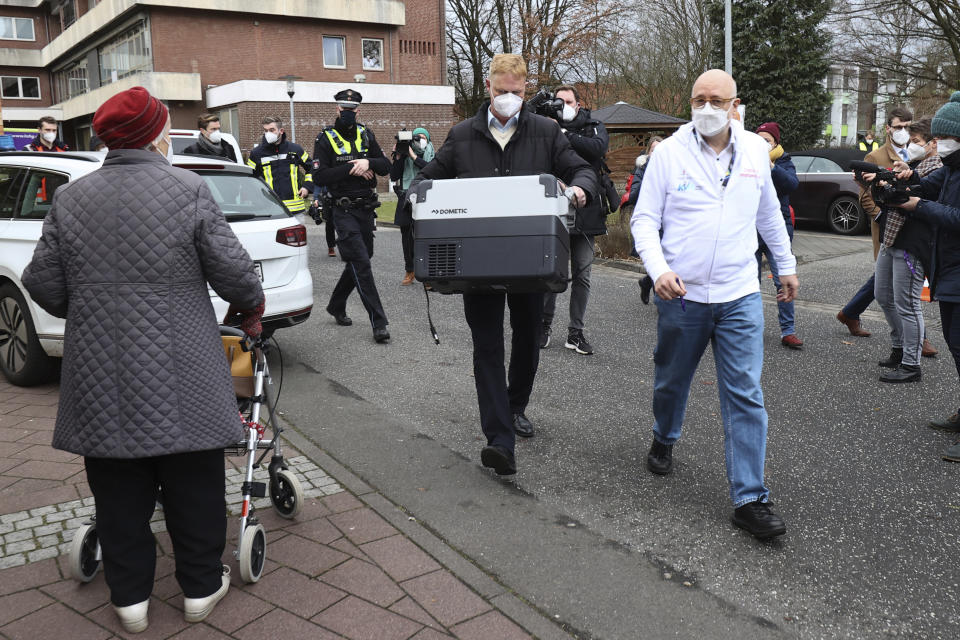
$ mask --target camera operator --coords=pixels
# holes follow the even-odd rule
[[[933,229],[925,220],[909,219],[887,199],[897,199],[897,186],[903,191],[905,185],[892,185],[894,189],[880,190],[871,188],[873,200],[882,206],[883,213],[877,217],[881,244],[875,267],[875,296],[891,329],[892,350],[889,358],[879,364],[890,369],[879,376],[880,382],[899,383],[919,381],[921,377],[920,359],[924,340],[924,323],[921,305],[921,296],[925,274],[930,265]],[[909,168],[918,168],[923,161],[924,172],[917,171],[922,176],[929,172],[930,123],[928,119],[910,125],[908,130],[911,137],[907,152],[910,163]],[[901,160],[895,164],[901,168],[907,168]]]
[[[413,130],[411,140],[402,140],[398,134],[392,157],[393,162],[390,173],[390,179],[395,182],[395,190],[399,199],[393,223],[400,228],[405,271],[401,285],[411,285],[414,281],[414,250],[413,223],[410,208],[401,206],[406,192],[417,173],[431,161],[435,155],[429,132],[423,126]]]
[[[572,148],[556,122],[523,109],[523,98],[527,77],[527,63],[518,54],[497,54],[492,60],[486,85],[490,96],[474,117],[454,126],[433,161],[423,168],[411,184],[411,189],[423,180],[552,174],[570,186],[575,206],[582,207],[596,199],[597,184],[594,171]],[[501,293],[463,294],[464,312],[472,334],[474,371],[482,429],[489,443],[481,452],[481,463],[501,476],[517,473],[514,453],[515,435],[533,437],[533,426],[524,414],[532,389],[539,361],[538,336],[542,319],[543,293]],[[509,305],[512,339],[509,375],[504,372],[504,304]]]
[[[912,170],[901,171],[899,177],[909,177],[915,184],[911,192],[920,194],[899,205],[911,221],[921,220],[933,225],[933,242],[929,279],[932,298],[938,300],[944,337],[960,374],[960,155],[957,151],[960,147],[960,92],[955,92],[947,103],[938,110],[932,121],[931,132],[936,139],[937,151],[945,166],[921,178]],[[944,420],[928,423],[930,427],[960,433],[960,410]],[[941,457],[947,461],[960,462],[960,441],[943,452]],[[896,169],[904,169],[901,163]]]
[[[585,207],[577,209],[574,229],[570,233],[571,278],[568,333],[564,347],[582,355],[593,355],[593,348],[584,336],[584,317],[589,298],[591,267],[594,257],[596,235],[606,234],[605,219],[610,210],[601,189],[601,195]],[[602,174],[604,157],[608,149],[609,137],[603,124],[592,118],[590,110],[581,107],[579,93],[573,86],[564,85],[554,90],[555,99],[563,101],[559,123],[570,144],[580,157],[589,163],[594,170],[599,184]],[[555,312],[557,293],[546,293],[544,297],[544,306],[540,348],[549,347],[551,336],[551,327]]]

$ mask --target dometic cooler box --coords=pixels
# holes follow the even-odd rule
[[[572,224],[574,212],[553,175],[534,175],[530,176],[461,179],[424,181],[410,191],[414,224],[414,249],[415,277],[441,293],[538,292],[561,292],[566,289],[569,270],[569,246],[568,225]]]

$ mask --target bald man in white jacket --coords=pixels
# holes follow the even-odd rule
[[[778,299],[790,302],[798,289],[796,265],[770,173],[767,142],[730,117],[739,103],[733,78],[721,70],[709,70],[694,83],[691,100],[693,120],[659,145],[646,171],[630,226],[637,250],[654,282],[659,316],[655,365],[653,442],[646,462],[651,472],[664,475],[672,471],[672,447],[680,437],[690,385],[702,354],[711,342],[715,358],[725,438],[726,466],[734,510],[733,523],[761,540],[781,535],[786,531],[784,520],[770,510],[764,472],[767,420],[760,383],[763,353],[763,311],[756,271],[757,232],[761,236],[777,260],[782,286]]]

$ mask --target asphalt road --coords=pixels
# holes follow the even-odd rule
[[[665,478],[650,475],[643,465],[650,438],[656,307],[640,304],[635,273],[609,266],[595,266],[586,333],[597,353],[585,358],[556,345],[542,352],[540,372],[527,415],[536,425],[537,437],[517,443],[518,475],[510,485],[479,469],[480,432],[472,374],[471,346],[459,296],[431,295],[433,317],[442,342],[436,346],[428,333],[424,292],[420,286],[399,287],[403,271],[397,230],[378,230],[374,269],[394,340],[388,345],[376,345],[357,297],[347,307],[355,326],[337,327],[323,309],[342,264],[326,255],[322,228],[310,227],[311,265],[316,285],[314,315],[306,324],[277,333],[286,361],[281,410],[300,430],[463,553],[580,638],[690,637],[955,638],[960,627],[960,467],[938,458],[952,436],[926,428],[926,419],[945,417],[957,409],[958,375],[940,334],[936,305],[924,305],[931,336],[942,355],[924,360],[921,384],[879,384],[877,363],[890,349],[876,305],[864,317],[872,338],[852,338],[833,316],[873,270],[869,239],[798,232],[794,247],[801,262],[797,328],[806,345],[800,353],[780,347],[770,281],[766,283],[764,390],[770,421],[766,477],[776,506],[788,523],[788,535],[769,543],[759,543],[731,525],[714,365],[707,351],[691,390],[683,438],[674,449],[675,473]],[[564,337],[566,293],[559,299],[555,334]]]

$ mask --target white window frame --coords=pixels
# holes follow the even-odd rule
[[[12,29],[13,37],[9,38],[4,38],[0,37],[0,40],[31,41],[36,41],[36,31],[33,19],[29,18],[18,17],[0,16],[0,20],[10,20]],[[21,38],[17,36],[17,31],[16,22],[18,21],[25,21],[30,23],[31,26],[32,38]]]
[[[385,71],[385,65],[384,40],[379,38],[361,38],[361,46],[362,68],[365,71]],[[379,47],[379,51],[380,67],[371,67],[367,66],[365,52],[366,45],[368,42],[377,43]]]
[[[42,100],[42,89],[39,81],[39,77],[29,76],[0,76],[0,78],[18,78],[18,89],[20,95],[16,97],[6,96],[2,96],[2,99],[9,100]],[[24,96],[22,81],[24,79],[31,79],[36,80],[37,83],[38,97],[30,97]]]
[[[323,65],[325,68],[344,69],[347,67],[346,63],[347,59],[346,46],[346,39],[344,36],[322,35],[322,49]],[[332,64],[328,64],[326,60],[326,53],[325,46],[323,46],[328,38],[339,40],[341,43],[341,48],[343,64],[339,65]]]

